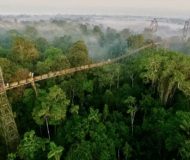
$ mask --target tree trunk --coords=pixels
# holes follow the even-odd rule
[[[132,131],[132,135],[133,137],[133,132],[134,128],[133,127],[134,123],[134,119],[135,118],[131,117],[131,123]]]
[[[50,139],[50,131],[49,130],[48,119],[46,115],[45,118],[47,130],[49,141]]]
[[[118,160],[120,160],[120,150],[118,148],[117,157],[118,155]]]
[[[54,133],[56,136],[57,132],[57,126],[55,124],[54,129]]]
[[[60,160],[60,157],[62,156],[58,155],[55,155],[55,160]]]
[[[42,132],[41,125],[39,126],[40,128],[40,134],[42,137]]]
[[[131,114],[131,125],[132,131],[132,135],[133,137],[134,127],[134,122],[136,111],[133,111]]]
[[[117,82],[117,90],[119,87],[120,76],[120,72],[118,70]]]
[[[72,97],[71,104],[73,104],[74,100],[74,92],[75,94],[74,89],[72,89]]]
[[[134,74],[132,74],[131,76],[130,74],[131,83],[132,89],[134,85]]]

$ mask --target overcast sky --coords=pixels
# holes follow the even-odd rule
[[[10,14],[14,13],[19,14],[25,13],[32,14],[55,14],[59,13],[66,14],[110,14],[115,15],[122,14],[139,15],[143,15],[166,16],[174,16],[178,17],[183,16],[188,17],[190,14],[190,0],[0,0],[0,14]]]

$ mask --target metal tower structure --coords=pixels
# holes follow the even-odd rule
[[[10,150],[14,149],[16,147],[19,141],[19,136],[16,124],[14,118],[14,117],[11,106],[10,106],[6,93],[4,81],[2,71],[0,67],[0,70],[0,104],[0,128],[1,126],[3,136],[6,143]]]
[[[187,40],[189,31],[190,29],[190,20],[187,21],[186,20],[184,25],[183,32],[183,39],[186,40]]]
[[[155,18],[151,21],[150,28],[150,29],[152,32],[156,32],[158,28],[158,22],[156,18]]]

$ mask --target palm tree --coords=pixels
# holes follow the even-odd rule
[[[128,108],[127,113],[130,114],[131,118],[131,122],[132,134],[133,136],[134,125],[134,121],[137,110],[136,102],[136,98],[131,96],[129,96],[124,102],[127,106]]]
[[[62,153],[64,149],[62,146],[55,146],[57,145],[53,142],[50,142],[50,152],[48,154],[48,159],[50,159],[54,158],[54,160],[60,160]]]

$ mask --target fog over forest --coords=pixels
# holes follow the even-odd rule
[[[173,18],[157,18],[158,22],[158,27],[157,32],[153,33],[146,30],[150,28],[150,24],[153,17],[127,16],[113,16],[81,15],[18,15],[16,16],[6,15],[0,17],[0,29],[1,39],[6,39],[9,34],[6,33],[13,31],[17,32],[19,34],[25,34],[34,38],[34,36],[38,37],[42,37],[46,39],[51,42],[56,38],[61,37],[67,36],[67,35],[71,36],[73,41],[84,40],[88,46],[91,57],[96,58],[104,57],[105,58],[109,51],[109,47],[114,44],[119,43],[117,38],[116,38],[106,46],[102,47],[98,39],[102,36],[90,32],[98,27],[99,31],[97,32],[107,33],[108,29],[112,29],[112,31],[119,34],[127,30],[128,32],[128,36],[134,34],[143,34],[146,39],[150,39],[155,40],[161,39],[165,41],[165,47],[171,48],[175,50],[181,50],[181,46],[184,43],[182,39],[184,23],[185,19]],[[28,33],[33,31],[35,33]]]

